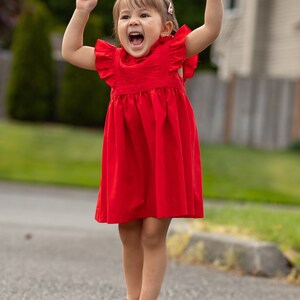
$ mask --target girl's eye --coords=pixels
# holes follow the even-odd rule
[[[130,18],[129,15],[122,15],[120,19],[122,20],[126,20]]]
[[[146,18],[150,16],[148,15],[150,14],[144,13],[143,14],[142,13],[140,17],[142,18]]]

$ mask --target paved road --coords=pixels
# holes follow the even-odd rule
[[[123,300],[125,293],[121,264],[120,244],[116,225],[97,224],[93,219],[96,191],[63,188],[37,187],[5,183],[0,183],[0,300]],[[177,264],[170,261],[160,300],[283,300],[300,300],[300,287],[289,285],[279,281],[249,277],[242,277],[232,274],[225,274],[211,268]]]

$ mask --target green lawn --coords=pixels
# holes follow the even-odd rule
[[[300,204],[300,152],[286,151],[266,151],[234,146],[215,146],[201,145],[203,168],[203,185],[205,197],[218,199],[247,200],[253,202],[262,202],[292,204]]]
[[[102,131],[90,130],[86,130],[64,126],[46,125],[32,125],[24,123],[0,123],[0,179],[7,180],[13,180],[29,182],[68,185],[76,185],[86,187],[95,187],[99,184],[102,135]]]
[[[286,255],[294,262],[298,265],[300,265],[300,227],[299,223],[300,215],[300,207],[280,209],[275,207],[268,207],[256,204],[249,204],[241,206],[237,206],[232,204],[225,204],[227,205],[211,206],[206,207],[205,212],[205,219],[201,220],[189,220],[196,228],[202,231],[225,233],[238,236],[248,237],[256,240],[269,241],[277,244]]]
[[[34,125],[26,123],[8,123],[0,122],[0,179],[54,184],[75,185],[86,187],[98,187],[101,163],[102,130],[92,130],[56,125]],[[300,153],[288,151],[263,151],[234,146],[218,146],[201,144],[201,151],[203,166],[203,183],[205,198],[223,199],[290,204],[300,204]]]
[[[258,239],[275,242],[296,262],[300,265],[300,228],[299,224],[300,206],[300,153],[288,151],[264,151],[232,146],[217,146],[201,144],[203,168],[203,179],[204,193],[206,198],[229,200],[219,207],[206,207],[206,219],[193,223],[203,230],[223,231],[229,233],[245,235]],[[0,179],[52,184],[73,185],[98,188],[101,165],[101,151],[103,134],[101,130],[92,130],[56,125],[34,125],[26,123],[8,123],[0,122]],[[299,205],[296,209],[277,210],[271,207],[258,206],[255,202],[290,204]],[[244,206],[231,206],[234,200],[252,203]]]

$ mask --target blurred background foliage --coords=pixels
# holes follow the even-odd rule
[[[179,24],[187,24],[191,29],[195,29],[200,25],[204,23],[205,0],[189,0],[187,5],[187,0],[175,0],[174,2],[176,14]],[[49,8],[54,14],[55,18],[55,24],[56,30],[63,32],[67,23],[68,23],[71,17],[75,7],[75,1],[46,0],[44,1]],[[110,0],[101,0],[98,4],[93,13],[101,17],[103,24],[103,32],[104,36],[113,36],[113,25],[112,12],[114,1]],[[215,67],[211,65],[209,53],[210,53],[210,47],[208,49],[202,52],[200,56],[200,64],[202,68],[208,69],[212,69]]]
[[[180,24],[187,24],[193,29],[203,23],[204,18],[205,0],[200,1],[198,0],[189,0],[189,4],[187,5],[185,0],[175,0],[175,6],[177,14],[177,18]],[[53,15],[54,24],[53,22],[54,29],[62,32],[69,21],[75,8],[75,1],[47,0],[41,1],[46,5]],[[26,0],[9,0],[11,1],[0,0],[0,32],[1,36],[8,31],[12,29],[17,22],[22,5]],[[112,8],[113,8],[114,1],[110,0],[101,0],[93,12],[93,13],[101,17],[103,21],[103,31],[105,36],[111,36],[113,32]]]
[[[56,43],[54,50],[51,41],[61,39],[65,29],[75,9],[75,0],[70,1],[50,0],[14,0],[6,1],[0,0],[0,48],[5,48],[13,52],[13,60],[10,77],[7,88],[6,103],[6,109],[10,118],[19,120],[60,122],[74,125],[87,126],[104,126],[105,117],[108,104],[110,91],[104,82],[99,80],[97,73],[79,69],[53,57],[54,51],[60,52],[60,42]],[[101,0],[91,15],[85,31],[85,44],[93,46],[98,38],[111,39],[113,35],[113,23],[112,12],[114,1],[110,0]],[[187,24],[192,30],[203,23],[205,5],[206,1],[190,0],[187,6],[185,0],[176,0],[175,3],[179,24]],[[212,69],[209,57],[209,48],[200,55],[200,69]],[[62,74],[62,78],[57,78],[58,67]],[[86,105],[82,105],[83,98]],[[73,90],[76,85],[76,94]]]
[[[0,0],[0,39],[2,39],[2,47],[10,48],[13,29],[17,22],[21,7],[25,0],[12,0],[8,1],[4,0]],[[175,0],[175,5],[177,17],[179,24],[187,24],[192,30],[204,23],[205,0],[189,0],[188,6],[186,0]],[[63,32],[71,17],[75,8],[75,0],[68,1],[54,0],[41,0],[47,6],[53,17],[52,30],[58,32],[63,33]],[[100,17],[101,17],[103,26],[103,35],[107,37],[113,35],[113,30],[112,9],[115,2],[111,0],[100,0],[93,13]],[[211,64],[209,56],[210,50],[209,48],[200,54],[200,64],[202,68],[209,69],[215,68]]]
[[[50,39],[50,28],[51,16],[47,8],[42,2],[38,2],[34,0],[27,0],[23,7],[19,18],[19,22],[14,35],[12,50],[14,58],[12,66],[11,75],[7,90],[7,103],[6,108],[10,117],[20,120],[43,121],[48,121],[53,120],[55,112],[54,111],[54,72]]]
[[[0,47],[7,47],[11,44],[11,40],[13,29],[14,28],[16,24],[21,10],[21,6],[23,2],[23,0],[0,0]]]
[[[82,126],[95,126],[99,125],[104,126],[106,112],[109,100],[110,89],[103,80],[99,80],[99,77],[97,73],[81,69],[70,64],[66,64],[65,71],[62,80],[62,86],[60,94],[58,98],[58,105],[57,109],[58,119],[61,122],[69,124],[74,124]],[[84,42],[86,44],[93,44],[101,32],[102,27],[102,19],[94,13],[90,18],[85,31]],[[74,91],[74,87],[76,87],[76,94]]]
[[[187,23],[191,28],[195,28],[203,23],[203,19],[205,4],[205,0],[200,1],[198,0],[189,0],[188,6],[186,0],[175,0],[175,8],[177,13],[177,17],[180,24]],[[56,21],[56,25],[66,25],[69,21],[75,8],[75,1],[48,0],[44,0],[44,2],[53,13]],[[104,34],[108,36],[108,35],[112,35],[112,12],[114,1],[110,0],[101,0],[93,12],[98,15],[103,19],[104,29]]]

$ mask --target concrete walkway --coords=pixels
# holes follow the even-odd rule
[[[119,241],[116,225],[97,224],[93,219],[97,190],[86,190],[25,185],[10,183],[0,183],[0,300],[93,300],[123,300],[125,292],[121,263],[121,245]],[[170,261],[160,300],[254,300],[299,300],[300,288],[280,281],[222,273],[210,268],[200,266],[182,265]]]

